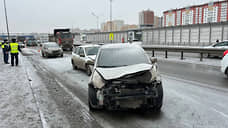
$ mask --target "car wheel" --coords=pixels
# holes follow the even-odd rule
[[[63,54],[61,54],[61,57],[63,57]]]
[[[86,65],[86,72],[89,77],[91,74],[92,73],[90,68],[89,65]]]
[[[162,84],[160,84],[157,86],[158,96],[155,100],[156,102],[156,104],[153,109],[155,110],[153,111],[159,112],[160,111],[163,104],[163,89]]]
[[[97,109],[97,108],[93,106],[97,106],[98,101],[96,97],[96,91],[94,87],[91,86],[93,85],[89,85],[88,90],[88,103],[90,111],[98,110]]]
[[[77,68],[78,67],[74,64],[73,60],[71,60],[72,66],[75,71]]]
[[[228,67],[226,70],[226,75],[228,79]]]

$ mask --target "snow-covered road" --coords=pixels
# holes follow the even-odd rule
[[[87,101],[87,86],[89,78],[84,71],[78,70],[73,70],[71,64],[71,57],[69,53],[65,54],[63,58],[42,58],[37,50],[31,49],[26,49],[25,52],[27,52],[24,57],[22,63],[24,74],[27,72],[28,85],[30,84],[31,89],[27,88],[32,98],[37,102],[32,102],[35,111],[33,117],[39,121],[37,122],[31,122],[24,125],[26,128],[33,124],[33,125],[40,124],[36,127],[52,127],[75,128],[80,127],[97,128],[101,127],[108,128],[140,128],[150,128],[154,127],[159,128],[228,128],[228,108],[228,80],[218,71],[219,67],[211,65],[192,63],[181,63],[171,60],[167,61],[159,59],[159,68],[162,74],[164,93],[164,104],[161,113],[156,113],[146,112],[142,113],[137,111],[107,111],[105,110],[93,112],[89,112]],[[1,118],[0,126],[8,126],[12,127],[15,125],[10,125],[9,120],[4,122],[5,121]],[[7,97],[0,97],[0,99],[7,103]],[[18,111],[13,107],[11,113]],[[5,82],[2,78],[0,82]],[[18,121],[13,123],[17,125]],[[6,114],[5,110],[1,111]],[[13,84],[10,88],[14,88]],[[32,88],[33,93],[30,93]],[[16,74],[20,72],[17,70]],[[23,76],[18,76],[19,78]],[[24,89],[20,91],[25,91]]]

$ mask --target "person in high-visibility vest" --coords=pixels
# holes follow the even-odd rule
[[[7,41],[9,40],[4,40],[4,41],[1,46],[2,48],[3,53],[4,61],[5,64],[9,64],[8,60],[9,56],[8,50],[9,48]]]
[[[21,50],[18,43],[17,44],[16,39],[12,39],[12,43],[10,43],[9,50],[11,54],[11,66],[14,66],[14,57],[16,61],[16,66],[18,66],[19,58],[18,59],[19,51],[21,51]]]

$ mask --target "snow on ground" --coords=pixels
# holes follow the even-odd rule
[[[181,58],[176,57],[172,57],[166,58],[160,56],[156,58],[158,58],[158,60],[165,61],[170,61],[179,63],[183,63],[198,64],[202,65],[213,66],[220,67],[221,60],[217,59],[212,59],[204,58],[203,61],[199,61],[201,60],[198,58],[187,58],[187,57],[183,60],[179,59]]]
[[[18,67],[13,67],[12,68],[10,64],[7,65],[3,63],[3,57],[2,50],[0,50],[0,59],[1,57],[0,66],[1,71],[0,74],[0,127],[3,128],[38,128],[42,127],[40,116],[38,112],[38,108],[30,86],[29,80],[28,80],[24,66],[20,60],[20,62]]]
[[[221,63],[221,59],[217,58],[210,58],[204,57],[202,62],[201,60],[200,62],[200,55],[195,53],[184,53],[184,58],[182,61],[181,58],[180,53],[174,52],[169,52],[168,54],[168,58],[165,58],[165,53],[163,52],[155,52],[155,57],[159,59],[157,60],[164,61],[168,61],[180,63],[182,63],[197,64],[209,66],[213,66],[220,67]],[[152,53],[147,51],[147,53],[150,57],[152,54]]]

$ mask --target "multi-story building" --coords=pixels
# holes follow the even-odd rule
[[[138,29],[138,26],[133,24],[133,25],[126,24],[120,29],[123,31],[135,29]]]
[[[156,16],[154,16],[154,26],[152,27],[162,27],[162,17]]]
[[[139,13],[139,23],[140,27],[153,27],[154,23],[154,12],[150,10],[146,10],[148,11],[143,11]]]
[[[122,20],[115,20],[111,22],[109,21],[105,23],[102,23],[101,26],[101,31],[105,32],[110,31],[120,31],[121,29],[124,25],[124,21]],[[111,27],[112,24],[112,29]]]
[[[227,17],[228,9],[228,1],[226,0],[224,1],[220,1],[212,2],[200,5],[196,5],[188,7],[177,9],[170,10],[163,12],[163,26],[173,26],[182,25],[195,24],[199,24],[215,22],[221,22],[228,21],[228,15]]]

